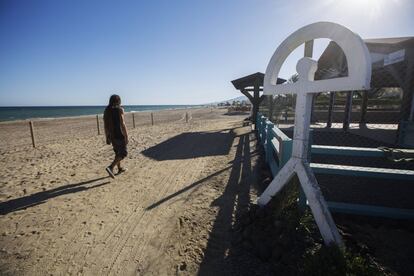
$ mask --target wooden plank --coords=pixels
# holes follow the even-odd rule
[[[100,135],[100,130],[99,119],[99,115],[96,115],[96,119],[97,127],[98,135]]]
[[[29,124],[31,136],[32,144],[33,148],[36,148],[35,138],[34,127],[32,120],[31,122],[30,120]]]
[[[313,50],[314,40],[310,40],[305,42],[304,53],[304,57],[312,57],[313,55]]]
[[[276,176],[280,169],[280,167],[279,167],[274,159],[271,159],[268,164],[271,170],[272,176],[274,177]]]
[[[345,175],[361,177],[381,178],[385,179],[406,180],[414,180],[414,171],[410,170],[390,169],[383,168],[363,167],[357,166],[337,165],[329,164],[311,163],[310,165],[315,173],[326,174]]]
[[[329,208],[332,212],[362,215],[370,216],[383,217],[397,219],[414,219],[414,209],[405,209],[393,208],[378,206],[367,205],[355,204],[339,202],[332,202],[328,201],[327,204]]]
[[[281,141],[288,141],[292,139],[290,138],[281,130],[275,126],[272,129],[272,133],[275,137],[279,137]]]
[[[383,157],[385,152],[381,150],[376,148],[353,147],[330,146],[320,145],[312,145],[312,154],[336,155],[351,156],[355,156],[378,157]]]
[[[287,141],[283,141],[280,155],[279,159],[282,165],[286,164],[291,157],[292,155],[292,149],[293,141],[291,140]]]
[[[281,150],[282,145],[276,137],[274,137],[271,141],[271,145],[273,150],[275,151],[278,156],[279,156],[279,154]]]

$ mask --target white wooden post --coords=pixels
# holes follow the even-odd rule
[[[313,93],[333,91],[365,90],[370,87],[371,71],[371,62],[369,53],[365,44],[358,35],[338,24],[326,22],[320,22],[303,27],[291,35],[277,48],[268,65],[264,80],[264,95],[272,95],[297,93],[295,116],[292,156],[282,169],[278,173],[257,201],[260,206],[268,203],[274,195],[282,189],[296,172],[306,197],[325,244],[335,243],[340,246],[344,245],[327,206],[316,179],[310,167],[308,159],[309,147],[310,117],[311,117]],[[317,61],[310,58],[312,54],[313,40],[318,38],[329,38],[337,43],[345,53],[348,65],[348,77],[333,79],[314,81],[314,75],[317,69]],[[296,48],[305,42],[305,57],[299,60],[296,67],[299,79],[296,83],[277,84],[277,78],[281,67],[289,54]]]

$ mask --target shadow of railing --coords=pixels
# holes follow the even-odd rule
[[[193,183],[174,193],[169,195],[158,201],[152,204],[146,208],[147,211],[151,210],[168,201],[179,195],[188,191],[202,184],[208,180],[212,178],[217,176],[227,170],[231,168],[233,166],[228,166],[216,172]]]
[[[252,187],[257,179],[256,168],[252,168],[252,155],[256,155],[255,151],[251,152],[250,145],[252,132],[251,131],[237,136],[239,139],[236,149],[235,157],[231,164],[231,171],[226,185],[223,194],[212,203],[219,208],[217,215],[210,233],[206,248],[204,252],[204,257],[199,267],[198,275],[221,275],[225,273],[226,260],[233,254],[234,249],[231,243],[233,222],[244,212],[247,210],[250,204],[250,194]]]

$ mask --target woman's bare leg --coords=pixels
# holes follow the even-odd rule
[[[118,169],[120,165],[120,161],[124,158],[118,156],[117,155],[112,163],[111,162],[110,168],[113,172],[114,167],[117,166],[118,166]]]

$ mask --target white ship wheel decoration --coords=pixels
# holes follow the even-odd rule
[[[338,24],[327,22],[318,22],[299,29],[282,42],[273,55],[266,70],[263,90],[265,95],[272,95],[297,93],[292,155],[258,200],[258,205],[264,205],[289,182],[292,177],[296,172],[306,197],[325,244],[335,243],[342,246],[342,241],[319,187],[316,179],[308,161],[308,146],[311,110],[312,93],[336,91],[366,90],[370,88],[371,72],[371,61],[369,52],[364,42],[359,36],[348,29]],[[306,42],[305,47],[313,45],[313,39],[326,38],[337,43],[343,51],[346,57],[348,68],[348,77],[314,81],[314,75],[317,69],[317,62],[309,57],[300,58],[296,67],[299,79],[296,83],[276,84],[277,78],[281,67],[285,60],[294,49]]]

